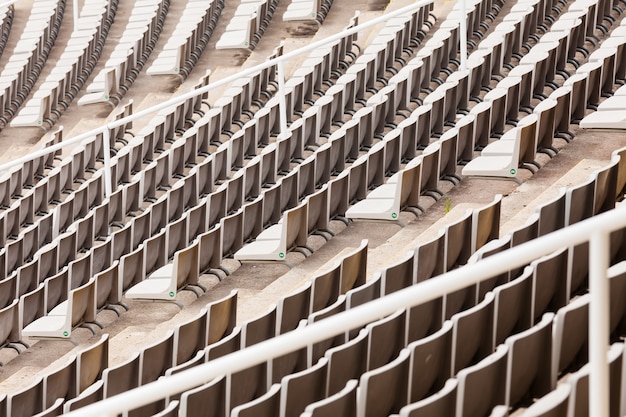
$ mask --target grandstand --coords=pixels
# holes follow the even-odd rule
[[[622,202],[626,187],[626,136],[623,131],[588,128],[623,128],[622,88],[626,80],[626,3],[617,0],[473,0],[462,5],[450,1],[242,0],[136,0],[19,0],[0,9],[0,197],[0,416],[107,415],[152,416],[506,416],[626,415],[624,348],[626,253]],[[596,291],[610,301],[598,310]]]

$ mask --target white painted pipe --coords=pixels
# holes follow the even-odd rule
[[[288,126],[286,106],[285,91],[285,81],[283,60],[279,60],[277,63],[278,92],[279,104],[279,118],[281,134],[287,133]]]
[[[459,20],[460,28],[459,26],[460,36],[460,70],[465,71],[467,68],[467,54],[468,56],[467,47],[467,22],[466,7],[465,0],[460,0],[460,7]]]
[[[604,230],[591,232],[589,252],[589,290],[591,298],[589,308],[589,363],[590,369],[589,392],[589,416],[610,416],[609,403],[610,384],[608,358],[610,317],[609,310],[609,284],[607,274],[609,266],[609,255],[610,251],[609,234]]]
[[[78,21],[79,17],[78,8],[78,0],[73,0],[73,28],[74,32],[76,32],[78,28]]]

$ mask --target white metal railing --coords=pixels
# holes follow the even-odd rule
[[[626,205],[615,209],[484,259],[474,264],[468,265],[312,324],[195,367],[85,407],[67,414],[74,417],[85,416],[116,416],[124,411],[142,406],[172,395],[201,385],[221,375],[237,372],[307,346],[333,337],[348,330],[360,327],[403,308],[418,305],[482,281],[533,261],[563,247],[570,247],[586,242],[590,243],[589,262],[590,299],[589,324],[590,378],[589,391],[589,415],[604,417],[609,415],[609,378],[607,358],[609,343],[609,297],[607,272],[609,265],[609,236],[612,231],[626,227]]]
[[[103,148],[106,150],[110,149],[110,131],[125,124],[167,108],[180,104],[189,99],[208,92],[213,89],[220,87],[241,78],[258,72],[276,65],[279,79],[279,87],[284,86],[284,73],[283,68],[284,62],[321,47],[327,44],[385,22],[394,17],[405,15],[419,8],[434,2],[434,0],[420,0],[414,3],[383,15],[351,28],[298,49],[239,72],[207,85],[132,114],[126,117],[105,123],[100,127],[90,130],[79,135],[42,149],[37,150],[25,156],[10,161],[0,166],[0,172],[5,172],[15,166],[21,165],[33,159],[41,157],[66,147],[75,145],[86,139],[103,134]],[[104,173],[105,194],[108,198],[112,192],[111,171],[111,152],[104,152]],[[286,127],[286,112],[284,96],[279,90],[280,119],[281,127]]]

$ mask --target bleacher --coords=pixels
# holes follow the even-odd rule
[[[62,24],[65,2],[35,0],[25,29],[37,24],[30,51],[22,55],[17,44],[6,64],[5,130],[34,126],[47,128],[32,156],[0,173],[0,348],[10,351],[8,384],[48,345],[69,341],[78,346],[62,356],[63,365],[45,366],[0,396],[0,416],[49,416],[95,409],[85,407],[178,376],[285,335],[302,331],[400,292],[485,261],[610,211],[618,218],[626,186],[625,144],[617,140],[601,164],[565,186],[518,225],[503,232],[506,200],[492,179],[505,180],[507,193],[515,193],[553,169],[584,134],[580,128],[606,110],[616,112],[626,66],[623,6],[618,0],[475,0],[466,4],[467,34],[460,33],[458,4],[438,19],[434,3],[423,3],[359,34],[363,14],[352,10],[335,39],[304,54],[283,81],[283,57],[292,55],[281,41],[266,58],[267,66],[249,67],[221,90],[211,90],[211,68],[203,68],[201,56],[233,47],[249,53],[277,23],[274,14],[306,10],[322,30],[342,1],[281,5],[277,2],[186,2],[168,30],[173,3],[144,0],[116,28],[118,2],[86,1],[55,62],[46,61]],[[128,403],[125,416],[415,416],[586,415],[589,406],[590,246],[584,243],[571,245],[432,299],[362,323],[285,352],[185,389],[170,388],[167,394],[138,407]],[[608,248],[610,299],[609,314],[610,416],[625,415],[623,353],[626,234],[620,229],[611,232]],[[136,128],[137,105],[130,87],[144,77],[168,76],[181,82],[200,71],[185,98],[154,112]],[[261,278],[267,265],[289,268],[297,278],[258,315],[240,313],[256,296],[236,283]],[[374,269],[368,262],[375,223],[389,235],[415,224],[436,225],[442,205],[448,218],[439,229],[404,244],[402,252],[383,255]],[[58,122],[78,104],[115,105],[102,127],[73,141]],[[466,210],[449,208],[449,201],[470,186],[490,197]],[[131,326],[120,330],[139,311],[157,332],[134,345]],[[1,31],[0,51],[8,41],[17,6],[8,6]],[[123,359],[115,355],[114,343],[133,344]],[[458,44],[466,36],[470,55],[461,58]],[[107,35],[115,29],[125,36],[113,42]],[[172,303],[177,311],[159,322]]]

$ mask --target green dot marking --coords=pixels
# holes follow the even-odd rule
[[[510,172],[511,175],[515,175],[516,174],[516,170],[515,169],[511,169]]]
[[[175,295],[175,293],[173,292],[169,292],[169,295],[172,299]]]
[[[395,212],[391,214],[391,216],[394,220],[395,219],[398,217],[397,212],[396,214]]]
[[[68,337],[69,335],[70,334],[66,331],[64,331],[63,334],[64,337]]]
[[[279,258],[283,259],[285,256],[286,255],[282,252],[279,253]]]

